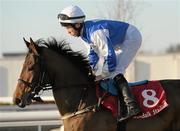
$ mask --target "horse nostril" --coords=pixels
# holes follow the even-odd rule
[[[21,108],[24,108],[26,105],[25,104],[21,102],[22,103],[20,103],[17,105]]]
[[[15,104],[18,105],[21,101],[19,98],[15,98]]]
[[[25,106],[25,105],[21,99],[17,98],[15,100],[15,104],[22,108],[26,107]]]

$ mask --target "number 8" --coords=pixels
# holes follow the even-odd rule
[[[149,90],[144,90],[142,93],[142,95],[144,98],[143,104],[144,106],[149,108],[154,107],[158,102],[159,100],[156,96],[155,98],[156,92],[153,90],[147,89]],[[148,104],[148,101],[152,101],[154,103],[152,104]],[[151,92],[151,95],[148,95],[148,92]]]

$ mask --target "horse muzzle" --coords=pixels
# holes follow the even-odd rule
[[[24,93],[21,98],[15,98],[15,104],[19,106],[20,108],[24,108],[26,105],[30,105],[32,103],[32,99],[33,95],[30,93]]]
[[[21,99],[17,98],[15,100],[15,104],[19,106],[20,108],[24,108],[26,106],[22,101]]]

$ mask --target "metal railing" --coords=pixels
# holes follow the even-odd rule
[[[5,131],[10,129],[16,131],[15,128],[20,127],[22,130],[22,128],[26,129],[28,127],[33,127],[38,131],[43,131],[44,127],[47,126],[56,128],[61,126],[62,125],[62,121],[60,119],[61,116],[60,115],[55,104],[34,104],[36,105],[32,105],[25,107],[27,108],[22,109],[16,106],[12,105],[6,105],[0,106],[0,130],[4,130]]]

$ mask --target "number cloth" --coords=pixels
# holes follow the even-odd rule
[[[147,118],[155,115],[161,111],[168,106],[168,103],[166,101],[166,95],[164,90],[159,81],[148,81],[147,84],[143,84],[134,86],[131,86],[132,91],[141,109],[141,111],[142,113],[137,116],[134,116],[134,118],[138,119],[143,118]],[[117,104],[117,96],[111,94],[106,91],[103,91],[103,90],[98,84],[96,88],[97,97],[102,97],[103,95],[104,99],[101,102],[102,105],[111,111],[114,117],[117,117],[118,113]]]

